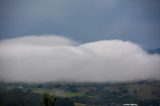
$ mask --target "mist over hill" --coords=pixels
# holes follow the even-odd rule
[[[33,35],[32,36],[20,37],[2,40],[0,42],[0,81],[11,81],[37,82],[60,81],[90,82],[106,82],[110,81],[113,82],[142,80],[151,79],[159,80],[160,70],[160,54],[150,54],[141,47],[140,45],[130,41],[126,41],[117,39],[113,40],[102,40],[93,42],[83,43],[78,42],[68,38],[56,35],[43,35],[39,36]]]

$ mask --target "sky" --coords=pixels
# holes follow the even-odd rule
[[[0,81],[4,81],[13,82],[17,81],[36,82],[61,81],[96,82],[106,82],[111,81],[111,82],[143,80],[160,80],[160,54],[150,54],[145,50],[149,49],[160,48],[160,0],[0,0]]]
[[[40,35],[59,35],[67,37],[83,43],[91,42],[101,40],[108,40],[117,39],[131,41],[140,44],[144,48],[150,49],[153,48],[160,48],[160,0],[0,0],[0,40],[11,38],[26,36],[35,35],[39,36]]]

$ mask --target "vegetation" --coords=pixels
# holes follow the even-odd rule
[[[47,93],[44,93],[43,96],[43,101],[45,106],[54,106],[55,105],[56,97],[52,96]]]
[[[160,81],[140,81],[138,82],[114,83],[64,83],[60,82],[50,83],[0,83],[0,106],[75,106],[83,106],[86,104],[103,105],[121,105],[125,103],[136,103],[140,105],[138,106],[147,106],[145,105],[159,106],[160,102]]]
[[[43,101],[45,106],[74,106],[74,103],[70,100],[68,98],[56,97],[47,93],[44,93],[43,96]]]
[[[20,89],[0,89],[0,106],[40,106],[42,102],[41,100],[42,96],[40,94],[34,93],[30,90],[26,90],[24,91]]]

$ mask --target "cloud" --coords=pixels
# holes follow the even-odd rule
[[[57,81],[61,80],[70,81],[81,81],[79,82],[88,81],[94,82],[117,81],[131,81],[136,80],[155,79],[159,79],[160,71],[160,56],[157,54],[149,54],[145,51],[137,44],[129,41],[117,40],[104,40],[92,42],[81,44],[68,38],[58,36],[54,35],[45,35],[41,36],[31,36],[23,37],[8,39],[0,41],[0,81],[17,81],[38,82]]]

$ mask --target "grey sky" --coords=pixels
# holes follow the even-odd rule
[[[66,36],[81,42],[87,42],[108,39],[117,39],[128,40],[139,43],[145,48],[160,48],[160,0],[0,0],[0,39],[8,38],[18,36],[36,35],[47,34],[56,34]]]

